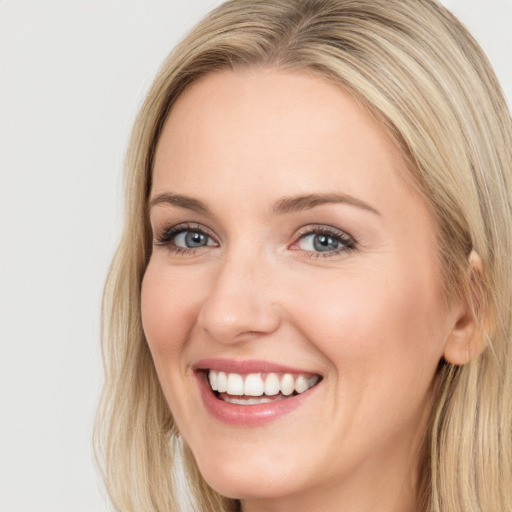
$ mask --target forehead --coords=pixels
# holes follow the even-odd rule
[[[197,81],[180,96],[167,119],[156,150],[152,194],[171,191],[195,195],[230,193],[232,199],[246,195],[248,190],[262,198],[313,191],[327,193],[336,192],[365,196],[361,199],[380,202],[394,201],[398,198],[384,195],[384,190],[404,189],[405,184],[400,177],[406,165],[394,141],[378,122],[345,90],[311,73],[257,68],[238,71],[224,71],[208,74]]]

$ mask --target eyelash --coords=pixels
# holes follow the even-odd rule
[[[295,240],[290,247],[292,247],[308,236],[315,235],[325,235],[334,239],[341,243],[341,247],[334,250],[322,252],[323,251],[308,251],[300,249],[292,249],[306,253],[311,259],[322,258],[327,258],[340,255],[340,254],[349,252],[356,249],[356,241],[352,236],[340,230],[330,226],[320,225],[309,225],[300,229]]]
[[[300,251],[312,259],[333,257],[356,249],[356,241],[351,235],[330,226],[318,225],[310,225],[302,228],[298,232],[294,242],[288,246],[290,250]],[[155,237],[154,245],[165,247],[174,254],[179,255],[195,255],[211,246],[205,246],[193,248],[178,247],[173,243],[177,236],[186,232],[192,232],[201,234],[212,240],[218,245],[214,238],[209,231],[199,224],[183,223],[164,229],[161,235]],[[315,251],[299,249],[291,249],[302,240],[311,235],[326,235],[341,243],[341,247],[337,249],[329,251]]]
[[[196,253],[201,250],[205,249],[207,247],[189,248],[179,247],[173,244],[174,239],[180,234],[188,231],[201,234],[213,240],[215,240],[208,231],[202,226],[198,224],[184,223],[185,224],[180,224],[164,229],[162,235],[156,237],[155,241],[155,245],[165,247],[174,254],[183,255]]]

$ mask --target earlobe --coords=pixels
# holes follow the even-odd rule
[[[485,296],[483,284],[483,265],[480,257],[473,249],[468,259],[469,266],[465,279],[463,296],[456,313],[453,327],[446,341],[444,349],[444,359],[448,362],[455,365],[464,365],[477,358],[485,350],[487,343],[486,326],[488,312],[485,303]]]
[[[474,319],[465,320],[465,326],[457,325],[451,331],[444,347],[444,359],[448,362],[454,365],[465,365],[478,357],[482,353],[486,346],[486,337],[484,332]]]

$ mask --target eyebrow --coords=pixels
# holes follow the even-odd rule
[[[380,215],[380,212],[365,202],[357,198],[347,194],[325,194],[320,193],[295,196],[285,197],[277,201],[271,209],[272,214],[279,215],[302,211],[326,204],[344,204],[356,207]],[[162,193],[151,199],[149,203],[149,209],[162,204],[167,204],[197,212],[202,214],[211,215],[211,211],[202,201],[185,195],[168,193]]]
[[[209,208],[201,201],[191,197],[178,194],[162,193],[151,199],[148,205],[150,209],[161,204],[167,204],[190,210],[204,214],[211,214]]]
[[[357,198],[347,194],[339,194],[331,193],[329,194],[311,194],[282,198],[272,207],[272,213],[277,214],[285,214],[309,209],[326,204],[344,204],[352,206],[380,215],[380,212],[365,202]]]

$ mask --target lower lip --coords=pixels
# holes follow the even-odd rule
[[[288,398],[269,403],[249,405],[243,405],[228,403],[216,397],[207,380],[205,372],[197,372],[196,375],[203,403],[208,412],[214,417],[224,423],[240,426],[254,426],[263,425],[271,422],[282,416],[292,412],[303,404],[317,387],[316,386],[305,392]]]

